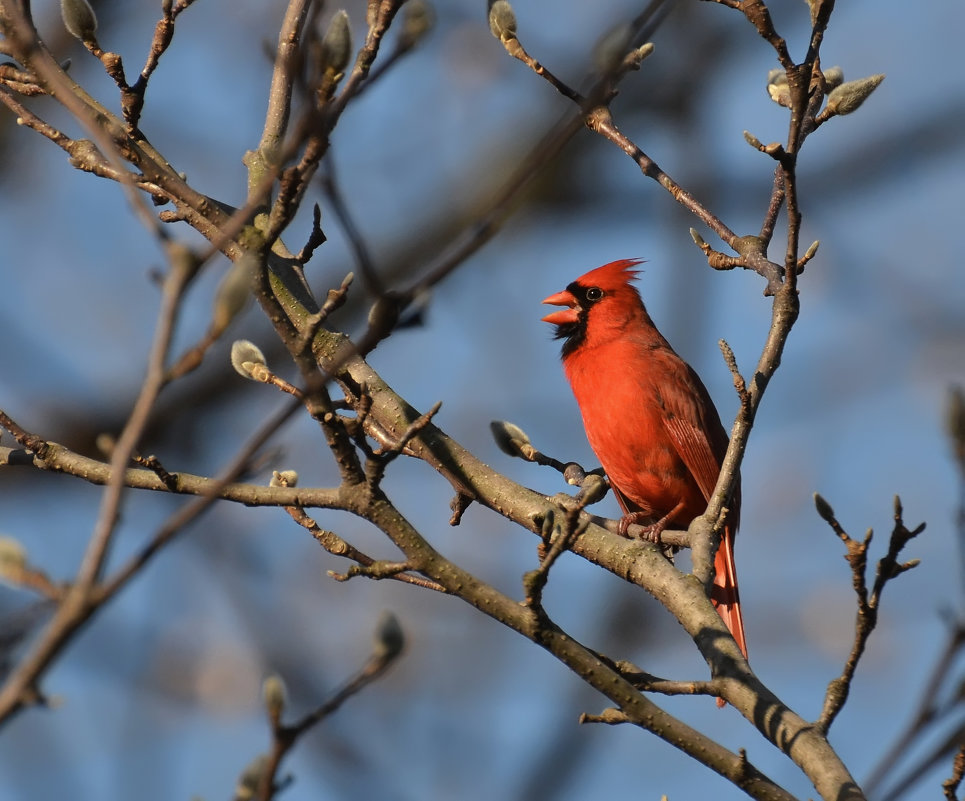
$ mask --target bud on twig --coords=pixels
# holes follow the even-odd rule
[[[221,281],[215,294],[213,312],[210,332],[213,337],[220,335],[237,315],[244,309],[251,297],[251,286],[254,256],[249,254],[242,257],[232,265]]]
[[[827,500],[822,497],[819,493],[814,493],[814,501],[817,512],[826,522],[831,523],[834,521],[835,517],[833,509]]]
[[[773,102],[785,107],[790,107],[791,101],[790,91],[788,83],[782,84],[769,84],[767,88],[768,93]]]
[[[347,66],[351,57],[352,45],[350,21],[347,13],[344,9],[340,9],[333,15],[322,41],[322,58],[324,67],[336,74],[343,73]]]
[[[655,47],[652,42],[647,42],[634,50],[628,54],[624,61],[624,66],[628,69],[638,70],[643,61],[651,55],[654,51]]]
[[[587,475],[583,469],[578,463],[566,463],[562,474],[565,482],[569,485],[574,486],[582,486],[587,477]]]
[[[27,565],[27,552],[22,543],[12,537],[0,536],[0,579],[8,579],[15,582],[21,577]]]
[[[426,0],[409,0],[404,7],[400,40],[401,46],[405,49],[409,49],[415,46],[432,28],[435,22],[435,16],[432,8]]]
[[[236,372],[248,379],[261,381],[256,375],[261,375],[267,372],[267,363],[265,357],[258,347],[248,340],[237,340],[232,344],[231,353],[231,363]]]
[[[769,71],[767,79],[767,91],[772,100],[782,106],[789,107],[791,102],[789,85],[786,72],[780,68],[776,68]]]
[[[489,8],[489,23],[491,31],[496,38],[504,42],[512,39],[516,39],[517,25],[515,14],[511,5],[507,0],[496,0]]]
[[[836,66],[828,69],[823,72],[825,83],[828,90],[832,90],[843,83],[844,78],[842,69],[840,67]]]
[[[799,275],[802,271],[803,273],[804,268],[813,258],[816,254],[820,245],[820,240],[815,240],[807,249],[803,255],[798,259],[797,266],[797,271]]]
[[[877,74],[866,78],[844,83],[832,90],[828,96],[827,109],[831,114],[842,115],[849,114],[857,110],[884,79],[885,74]]]
[[[491,432],[498,447],[508,455],[529,460],[527,453],[532,451],[531,441],[526,433],[519,426],[507,421],[495,420],[490,423]]]
[[[256,797],[270,763],[268,754],[262,754],[257,756],[247,765],[239,778],[234,791],[236,801],[247,801]]]
[[[403,630],[397,618],[392,612],[386,611],[381,616],[376,626],[374,648],[374,656],[385,661],[390,661],[398,656],[403,650],[405,643],[405,638]]]
[[[264,679],[262,686],[262,696],[269,719],[274,723],[278,724],[287,702],[287,688],[282,678],[277,674],[272,674]]]
[[[293,487],[297,486],[298,480],[298,475],[297,471],[291,470],[274,471],[269,483],[269,487]]]
[[[97,29],[97,18],[88,0],[61,0],[61,9],[63,21],[68,32],[81,41],[86,42],[93,39]]]
[[[590,505],[602,499],[610,487],[604,476],[594,473],[586,475],[581,485],[581,489],[575,498],[584,506]]]
[[[782,68],[774,68],[768,71],[767,80],[768,85],[787,85],[788,81],[786,71]]]

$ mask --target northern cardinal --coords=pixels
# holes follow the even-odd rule
[[[562,365],[582,414],[587,438],[610,481],[611,487],[624,513],[621,532],[634,522],[647,525],[647,538],[658,542],[660,533],[668,526],[684,529],[705,510],[716,483],[729,440],[710,395],[694,370],[674,352],[652,321],[636,289],[631,285],[639,260],[619,260],[590,271],[568,285],[566,289],[543,300],[544,304],[567,307],[547,315],[541,319],[556,326],[556,338],[563,339]],[[740,484],[730,500],[722,541],[716,555],[712,601],[746,658],[747,652],[740,607],[733,549],[740,511]]]

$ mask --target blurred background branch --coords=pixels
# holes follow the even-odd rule
[[[337,730],[318,730],[301,745],[295,774],[340,797],[397,795],[395,757],[418,768],[411,784],[417,797],[467,797],[467,775],[481,797],[560,797],[622,786],[618,765],[640,757],[633,736],[580,729],[573,747],[572,711],[594,705],[570,679],[536,660],[520,660],[504,635],[461,614],[457,628],[440,597],[389,584],[319,582],[330,557],[309,552],[286,516],[271,511],[214,509],[173,548],[156,549],[179,498],[126,498],[108,568],[138,564],[139,553],[164,554],[76,643],[53,676],[69,703],[43,718],[23,718],[5,772],[13,786],[33,795],[58,793],[56,781],[126,798],[163,761],[160,796],[220,793],[241,766],[236,761],[266,665],[304,698],[326,697],[325,676],[354,669],[331,644],[365,635],[373,604],[407,609],[420,654],[447,664],[446,675],[405,664]],[[733,275],[710,277],[685,232],[691,223],[632,178],[612,146],[577,134],[582,125],[536,81],[525,81],[492,44],[479,7],[456,3],[437,10],[437,27],[400,63],[360,89],[334,139],[341,202],[353,212],[354,234],[327,223],[336,207],[323,201],[321,224],[330,240],[305,271],[313,293],[322,296],[353,266],[352,242],[363,242],[382,284],[409,301],[433,286],[433,298],[372,355],[382,373],[421,409],[443,396],[442,424],[481,456],[548,496],[561,488],[555,473],[504,461],[487,440],[486,423],[496,415],[517,420],[562,458],[593,467],[536,321],[535,303],[563,277],[614,257],[642,254],[652,258],[643,289],[685,354],[713,354],[707,343],[725,335],[746,365],[767,325],[748,300],[760,290]],[[860,9],[839,10],[824,44],[827,64],[848,57],[845,72],[887,70],[890,79],[854,120],[828,125],[800,165],[806,228],[824,242],[807,275],[808,316],[785,378],[772,388],[775,413],[757,420],[757,451],[744,465],[745,486],[767,487],[751,501],[742,562],[756,578],[746,591],[757,671],[779,677],[795,707],[818,709],[818,676],[839,664],[847,643],[814,608],[827,593],[819,545],[800,552],[814,521],[805,501],[815,487],[848,486],[833,496],[842,519],[867,519],[899,488],[908,508],[937,522],[950,494],[934,459],[935,388],[962,374],[961,335],[944,177],[962,157],[962,143],[950,134],[964,110],[935,61],[944,29],[920,33],[924,19],[904,14],[896,40],[933,42],[924,54],[870,40]],[[7,266],[0,316],[2,403],[30,429],[83,455],[95,455],[97,435],[121,431],[140,381],[137,366],[148,347],[142,324],[157,308],[150,264],[166,263],[159,243],[125,230],[123,204],[84,175],[75,180],[38,137],[23,137],[8,114],[0,115],[0,153]],[[737,46],[746,34],[732,9],[679,3],[657,32],[656,53],[613,102],[624,129],[710,208],[724,208],[735,231],[756,229],[769,185],[739,134],[747,128],[766,141],[780,138],[782,121],[763,92],[762,51]],[[140,124],[203,197],[245,198],[238,155],[258,140],[270,63],[252,58],[266,32],[279,29],[281,6],[239,3],[227,14],[216,4],[194,4],[155,69]],[[207,341],[196,371],[160,393],[139,448],[169,470],[196,464],[198,474],[217,474],[278,401],[228,373],[224,343]],[[636,594],[564,557],[554,566],[544,602],[567,629],[615,654],[645,650],[666,676],[698,672],[690,650]],[[894,704],[913,704],[913,693],[876,712],[880,689],[919,672],[944,635],[931,601],[948,566],[942,537],[923,547],[923,568],[899,591],[909,613],[891,616],[885,629],[916,643],[897,656],[884,635],[865,655],[866,670],[838,724],[843,743],[894,722]],[[100,496],[96,490],[4,469],[5,533],[22,542],[53,587],[76,566]],[[388,471],[388,489],[438,547],[488,580],[518,591],[518,576],[532,567],[532,542],[468,508],[458,538],[438,531],[451,491],[417,472]],[[533,50],[563,79],[584,90],[590,43],[641,12],[622,3],[586,9],[537,4],[517,9]],[[332,486],[339,477],[319,461],[317,436],[296,416],[276,430],[271,449],[245,460],[246,473],[292,464],[312,486]],[[108,2],[95,4],[102,47],[140,65],[158,28],[157,15]],[[33,17],[58,63],[73,46],[71,71],[107,108],[117,107],[117,88],[83,46],[63,35],[58,10],[36,6]],[[185,295],[174,352],[203,340],[224,262],[211,261]],[[50,610],[4,588],[10,662]],[[129,755],[122,764],[76,757],[90,719],[108,722],[104,741]],[[272,364],[286,364],[264,321],[242,308],[226,325],[261,344]],[[667,748],[652,752],[670,793],[693,794],[696,780]],[[367,549],[378,541],[365,525],[334,513],[320,521]],[[351,296],[330,323],[349,332],[365,330],[368,306]],[[185,727],[226,749],[203,766],[193,765]],[[773,10],[779,31],[807,29],[809,8]],[[458,729],[446,709],[504,736],[489,742]],[[55,779],[24,758],[37,745],[65,769]],[[537,771],[563,752],[570,781],[540,781]],[[951,774],[950,752],[930,772],[916,781],[931,790]],[[299,245],[314,228],[308,203],[288,229]],[[312,5],[312,36],[328,30],[332,10]],[[773,486],[788,454],[794,454],[795,485]],[[407,42],[402,27],[384,54],[391,59]],[[702,711],[679,698],[674,709],[699,721]],[[545,745],[546,761],[523,759],[535,741]],[[54,113],[51,124],[76,137],[70,119]],[[728,398],[729,378],[723,370],[713,394]],[[352,28],[362,30],[362,7],[348,7]],[[728,729],[735,751],[750,732]],[[884,451],[906,454],[902,464],[872,455]],[[317,177],[304,191],[325,201]],[[788,664],[802,641],[810,656]],[[845,757],[858,770],[872,754]],[[904,253],[915,253],[916,272],[906,270]],[[764,752],[753,763],[774,774]]]

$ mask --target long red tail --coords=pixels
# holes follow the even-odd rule
[[[735,533],[730,525],[725,527],[723,537],[715,559],[715,577],[713,590],[711,596],[712,603],[732,634],[743,654],[747,659],[747,650],[740,604],[733,547]],[[722,707],[726,704],[723,699],[717,698],[717,704]]]

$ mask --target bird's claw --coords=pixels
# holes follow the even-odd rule
[[[668,518],[664,517],[657,521],[648,523],[652,518],[644,513],[634,512],[625,515],[619,522],[618,531],[622,537],[630,537],[629,529],[631,525],[641,525],[643,526],[632,534],[634,538],[660,545],[662,532],[667,528]]]

